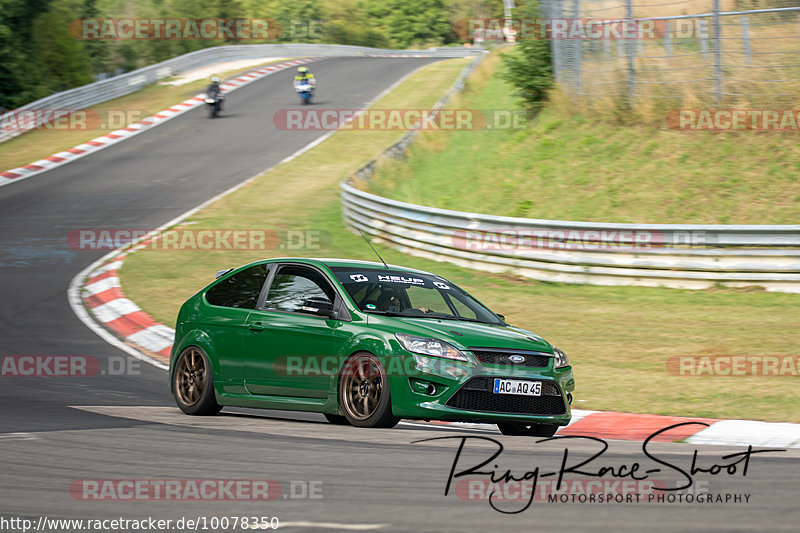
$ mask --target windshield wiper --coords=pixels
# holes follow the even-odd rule
[[[486,324],[491,324],[491,323],[476,319],[472,318],[465,317],[452,315],[443,313],[429,313],[422,315],[403,315],[406,316],[410,316],[413,318],[429,318],[433,319],[454,320]]]
[[[374,314],[383,316],[430,319],[443,320],[453,320],[477,323],[492,325],[490,324],[499,324],[499,322],[495,323],[488,322],[477,319],[452,315],[443,313],[410,314],[393,312],[392,311],[370,310],[361,310],[364,312],[370,314]]]
[[[362,312],[370,314],[374,314],[383,316],[402,317],[409,317],[410,315],[403,314],[389,311],[373,310],[362,310]]]
[[[461,321],[472,322],[486,324],[490,324],[492,323],[488,322],[477,319],[465,317],[459,317],[454,316],[451,318]]]

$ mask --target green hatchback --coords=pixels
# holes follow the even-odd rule
[[[353,260],[283,258],[260,261],[218,273],[217,279],[186,301],[179,313],[170,365],[170,385],[177,404],[188,415],[216,414],[224,406],[232,406],[320,412],[332,423],[368,427],[393,427],[400,418],[495,423],[504,434],[550,436],[569,422],[574,380],[569,360],[563,352],[535,334],[511,325],[456,285],[434,274],[402,267]]]

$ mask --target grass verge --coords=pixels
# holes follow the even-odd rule
[[[576,408],[694,416],[800,422],[797,406],[797,377],[678,377],[667,372],[666,362],[672,356],[704,354],[797,355],[800,339],[796,318],[800,315],[800,298],[794,295],[728,290],[688,291],[626,287],[615,288],[541,283],[506,275],[493,275],[411,257],[381,245],[375,246],[388,262],[429,270],[453,280],[515,324],[539,333],[566,350],[572,359],[577,381]],[[236,229],[315,230],[326,234],[321,245],[294,251],[293,255],[375,260],[363,239],[342,227],[337,183],[398,137],[398,132],[339,132],[296,159],[266,172],[262,177],[204,209],[182,224],[195,229]],[[280,249],[264,251],[171,251],[143,250],[128,256],[120,275],[127,296],[160,321],[173,326],[180,303],[211,280],[217,270],[269,256],[286,256]],[[429,107],[453,80],[464,64],[463,60],[451,60],[426,67],[374,105],[377,109]]]
[[[204,91],[208,84],[209,79],[201,79],[178,86],[165,85],[154,83],[126,96],[103,102],[88,109],[96,113],[100,118],[99,125],[87,120],[88,129],[39,129],[24,133],[0,144],[0,172],[28,164],[89,141],[149,116]],[[231,78],[273,63],[285,61],[284,59],[266,61],[261,65],[253,65],[244,70],[240,69],[224,71],[218,74],[222,79]],[[113,118],[122,116],[128,118],[122,123],[117,123]]]
[[[793,224],[800,220],[800,146],[797,134],[776,132],[708,133],[614,125],[563,111],[564,103],[547,108],[524,129],[503,129],[424,132],[413,146],[408,160],[382,165],[369,184],[370,192],[413,203],[456,210],[545,219],[642,223]],[[511,86],[496,75],[502,60],[497,53],[484,62],[468,83],[468,89],[450,105],[454,108],[488,110],[513,110],[518,107]]]

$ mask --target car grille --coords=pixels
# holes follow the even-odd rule
[[[466,382],[446,403],[448,407],[478,411],[505,413],[537,415],[558,415],[566,413],[566,408],[557,383],[546,381],[542,382],[542,396],[531,396],[496,394],[492,392],[493,377],[475,377]]]
[[[530,367],[543,368],[549,366],[552,355],[535,352],[491,349],[471,348],[469,349],[481,363],[486,364],[519,367]],[[523,362],[516,363],[510,361],[509,357],[516,355],[526,358]]]

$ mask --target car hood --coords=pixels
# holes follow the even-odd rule
[[[552,352],[552,346],[542,338],[528,331],[508,325],[496,325],[448,320],[404,318],[396,321],[406,325],[414,325],[413,329],[408,327],[396,330],[406,332],[410,334],[428,336],[438,338],[465,349],[472,347],[485,347]]]

